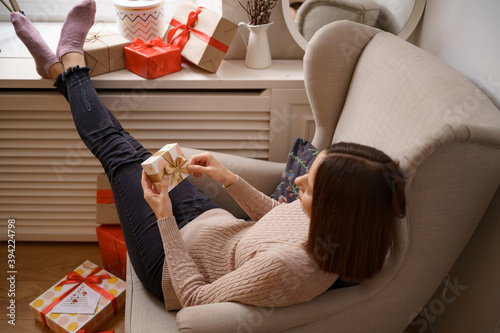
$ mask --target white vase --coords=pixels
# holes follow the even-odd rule
[[[252,25],[241,21],[238,26],[246,46],[247,50],[246,49],[245,65],[250,68],[255,69],[262,69],[267,68],[271,65],[272,61],[268,38],[267,29],[274,23],[272,22],[261,25]],[[246,27],[249,32],[248,41],[240,27]]]

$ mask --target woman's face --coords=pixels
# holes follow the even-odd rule
[[[322,162],[326,155],[326,151],[322,151],[316,158],[310,168],[309,173],[299,177],[295,178],[295,183],[299,188],[299,197],[301,202],[301,206],[303,210],[308,217],[311,217],[312,199],[313,190],[315,177],[316,177],[317,170]]]

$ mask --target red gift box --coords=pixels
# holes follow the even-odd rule
[[[100,225],[96,230],[100,251],[104,269],[119,277],[124,281],[126,278],[126,247],[121,227],[120,225]]]
[[[133,41],[133,45],[124,48],[126,65],[127,69],[135,73],[148,79],[152,79],[158,77],[181,70],[181,49],[178,47],[168,43],[163,42],[162,38],[158,37],[150,41],[144,42],[137,38]]]

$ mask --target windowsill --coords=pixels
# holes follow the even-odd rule
[[[302,60],[273,60],[271,67],[261,70],[256,70],[245,67],[244,60],[223,60],[217,72],[214,75],[186,62],[183,62],[181,71],[160,77],[153,80],[147,80],[125,69],[92,77],[92,81],[97,89],[126,89],[141,90],[146,89],[150,90],[159,89],[266,89],[270,88],[291,89],[304,89]],[[53,89],[53,82],[42,78],[36,73],[35,64],[32,58],[0,58],[0,88],[23,89]]]
[[[147,80],[125,69],[114,72],[92,77],[95,86],[99,89],[265,89],[269,88],[304,89],[302,65],[302,60],[274,60],[270,68],[259,70],[254,70],[246,67],[243,60],[224,60],[218,70],[216,74],[209,73],[183,60],[182,70],[153,80]],[[42,79],[36,72],[35,64],[29,52],[16,35],[11,22],[0,22],[0,88],[27,89],[52,89],[53,81]],[[35,23],[35,25],[53,51],[57,48],[62,23]],[[115,23],[106,23],[105,28],[117,31]]]

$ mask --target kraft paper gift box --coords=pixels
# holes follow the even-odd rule
[[[162,189],[161,184],[163,176],[168,175],[169,177],[169,184],[168,191],[170,191],[178,184],[189,175],[188,162],[177,143],[174,143],[166,145],[141,164],[156,190],[160,193]]]
[[[148,79],[152,79],[158,77],[181,70],[181,52],[180,48],[164,42],[159,36],[154,39],[146,42],[136,38],[131,45],[124,48],[126,64],[127,69],[135,73]]]
[[[127,252],[121,225],[100,225],[96,230],[97,237],[104,269],[124,280],[126,280],[126,268]]]
[[[97,174],[96,204],[96,223],[100,225],[103,224],[109,225],[108,224],[118,225],[120,224],[115,204],[113,195],[109,181],[105,173]]]
[[[124,308],[126,283],[120,279],[87,260],[29,304],[31,310],[36,320],[48,327],[54,332],[62,332],[73,333],[83,329],[88,333],[95,332],[118,312]],[[94,309],[91,305],[95,299],[97,304]],[[59,311],[58,306],[64,307],[65,311]],[[83,309],[86,307],[91,309]]]
[[[86,62],[87,66],[91,66],[90,76],[94,76],[126,68],[124,52],[124,47],[132,44],[129,40],[110,30],[105,30],[97,33],[91,32],[88,35],[83,47]]]
[[[164,38],[166,41],[180,47],[184,58],[199,67],[212,73],[216,73],[224,57],[237,30],[238,26],[220,15],[212,11],[194,4],[185,0],[181,0],[174,14]]]

